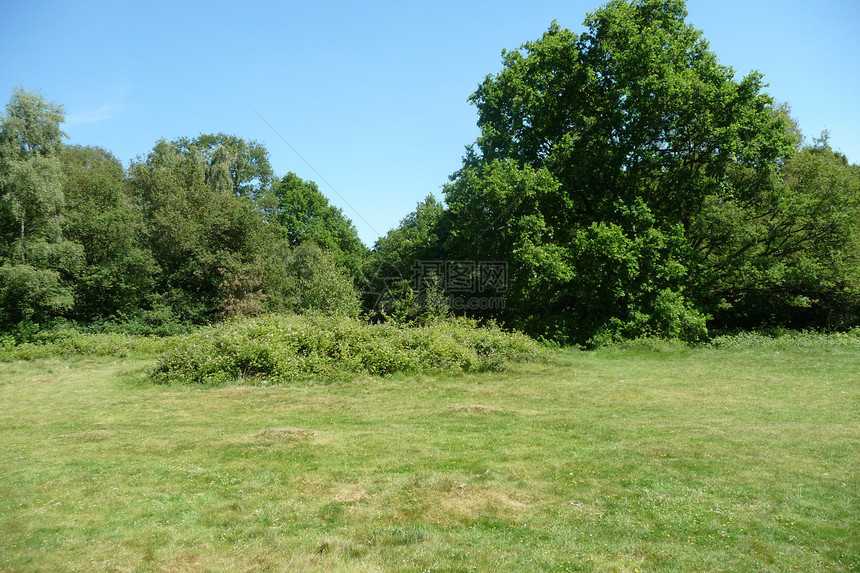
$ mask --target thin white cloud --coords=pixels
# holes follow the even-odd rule
[[[82,124],[95,123],[112,120],[121,112],[122,106],[112,103],[108,103],[96,108],[68,114],[65,119],[67,124]]]

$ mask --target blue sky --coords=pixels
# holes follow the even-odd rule
[[[311,2],[59,2],[0,0],[0,100],[7,101],[14,86],[40,91],[49,99],[65,105],[70,143],[103,146],[126,163],[152,149],[157,140],[222,131],[261,142],[268,149],[277,175],[292,171],[319,184],[322,191],[353,220],[363,240],[370,244],[400,221],[428,193],[439,194],[449,175],[459,168],[465,146],[478,137],[475,109],[465,101],[485,75],[501,69],[500,52],[538,38],[553,20],[578,32],[587,12],[601,5],[599,0],[509,2],[459,1],[362,3],[322,0]],[[688,0],[689,21],[703,32],[721,61],[743,75],[755,68],[763,73],[776,100],[789,103],[807,138],[830,129],[832,146],[860,164],[860,33],[860,3],[856,0]]]

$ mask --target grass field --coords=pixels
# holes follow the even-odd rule
[[[549,364],[520,365],[508,372],[456,376],[372,378],[295,387],[230,387],[156,386],[144,378],[152,357],[43,359],[0,364],[0,571],[515,571],[860,571],[860,351],[752,349],[563,351]]]

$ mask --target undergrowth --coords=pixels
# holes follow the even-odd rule
[[[114,333],[94,333],[80,332],[70,328],[38,332],[25,342],[20,342],[8,335],[0,335],[0,362],[8,362],[20,360],[32,360],[51,357],[92,356],[104,357],[109,356],[120,358],[126,357],[133,353],[155,354],[164,351],[171,343],[170,338]]]
[[[468,372],[504,370],[508,363],[538,359],[544,352],[536,342],[521,333],[505,332],[495,325],[479,326],[472,320],[450,319],[423,326],[405,326],[390,324],[369,324],[356,319],[325,316],[295,316],[271,315],[258,318],[234,321],[179,338],[150,371],[150,378],[157,383],[191,383],[213,385],[242,381],[254,383],[280,383],[309,378],[332,379],[364,374],[385,376],[396,373]]]
[[[847,332],[828,332],[779,330],[775,332],[742,332],[729,335],[715,336],[706,346],[714,348],[723,348],[736,350],[759,349],[792,350],[860,350],[860,329],[854,329]]]
[[[711,349],[750,350],[767,349],[778,350],[853,351],[860,350],[860,329],[843,332],[798,331],[779,329],[773,330],[738,332],[714,336],[707,341],[696,343],[689,343],[678,340],[655,337],[641,337],[613,342],[598,346],[593,350],[614,351],[671,352],[687,350],[694,348]]]

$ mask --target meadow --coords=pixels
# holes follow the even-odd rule
[[[755,344],[748,342],[709,349],[647,344],[590,351],[557,350],[542,362],[513,365],[503,372],[370,375],[267,385],[155,384],[147,375],[156,360],[154,348],[129,345],[125,352],[32,357],[0,363],[0,572],[70,571],[554,571],[634,572],[743,571],[856,571],[860,569],[860,354],[856,345]]]

